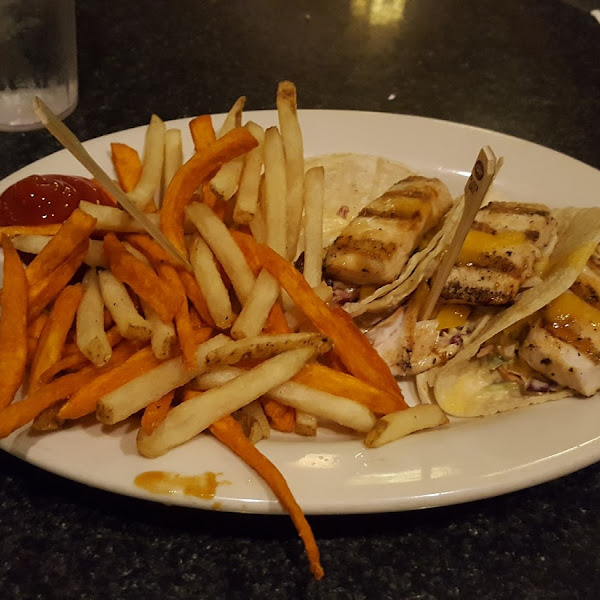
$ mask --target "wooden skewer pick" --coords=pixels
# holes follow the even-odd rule
[[[470,228],[488,190],[502,163],[502,157],[498,161],[490,146],[485,146],[480,151],[472,171],[464,188],[465,204],[464,211],[451,243],[434,275],[430,291],[421,311],[419,320],[426,320],[430,318],[451,270],[455,263]]]
[[[89,154],[75,135],[52,111],[40,98],[36,97],[33,102],[34,106],[34,111],[42,123],[48,130],[99,182],[102,186],[118,203],[127,213],[133,217],[160,246],[188,270],[193,271],[190,263],[175,247],[166,237],[155,223],[150,220],[126,195],[115,183],[112,179]]]

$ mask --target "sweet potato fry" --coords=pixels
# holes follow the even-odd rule
[[[173,389],[164,396],[148,405],[144,410],[141,421],[141,427],[145,434],[150,435],[163,420],[166,416],[173,400],[175,392]]]
[[[264,267],[275,276],[296,305],[319,331],[333,341],[336,352],[344,364],[352,374],[375,387],[386,391],[403,400],[401,391],[388,366],[355,324],[350,316],[341,307],[331,309],[317,295],[293,265],[284,259],[266,245],[257,245],[257,251]]]
[[[162,231],[181,253],[187,256],[187,252],[184,241],[184,210],[194,192],[210,175],[224,163],[254,148],[259,143],[246,128],[240,127],[235,129],[218,139],[205,150],[192,156],[176,173],[165,193],[163,200],[160,225]]]
[[[289,514],[304,544],[312,573],[316,579],[321,579],[324,573],[320,560],[319,551],[311,529],[300,507],[297,503],[283,476],[279,471],[244,435],[241,425],[231,416],[227,416],[210,426],[210,430],[213,435],[241,458],[264,479]]]
[[[27,361],[27,325],[28,303],[28,287],[24,269],[16,250],[7,236],[3,235],[1,241],[2,248],[4,253],[4,285],[0,305],[0,409],[9,405],[12,401],[23,380]]]
[[[41,374],[40,381],[42,384],[46,384],[53,380],[57,375],[63,371],[73,371],[81,368],[90,362],[88,358],[78,349],[74,349],[65,355],[53,365]],[[108,330],[106,333],[109,344],[113,348],[121,341],[122,337],[119,332],[116,326]]]
[[[200,152],[205,150],[209,146],[216,140],[216,135],[210,115],[201,115],[192,119],[189,123],[189,127],[194,146],[196,152]]]
[[[107,260],[114,275],[124,283],[130,286],[135,293],[152,307],[164,322],[171,322],[180,308],[181,298],[172,293],[167,283],[160,279],[151,267],[134,257],[123,245],[114,234],[110,233],[104,237],[104,249]]]
[[[212,318],[202,291],[198,283],[192,274],[186,271],[181,271],[179,274],[187,296],[190,301],[204,322],[210,326],[215,328],[215,324]]]
[[[177,271],[170,265],[162,263],[158,269],[159,275],[166,281],[171,288],[172,292],[180,296],[180,307],[175,317],[175,325],[180,348],[182,353],[185,366],[191,370],[197,368],[196,355],[197,346],[189,313],[188,302],[184,287],[181,282]]]
[[[398,396],[379,389],[351,375],[333,369],[315,362],[307,364],[292,380],[296,382],[337,396],[350,398],[365,405],[373,412],[379,415],[383,415],[402,410],[405,406]]]
[[[54,303],[48,320],[41,334],[35,355],[32,361],[29,377],[29,393],[33,392],[41,386],[40,376],[61,358],[62,351],[69,331],[73,323],[77,309],[83,295],[83,287],[80,283],[65,287]]]
[[[27,326],[27,345],[28,351],[27,363],[29,364],[35,354],[41,333],[45,326],[48,317],[48,313],[42,313]]]
[[[0,411],[0,438],[6,437],[32,420],[44,410],[60,401],[70,397],[74,392],[91,380],[119,364],[125,359],[124,353],[115,351],[110,361],[102,367],[88,366],[76,372],[65,375],[41,387],[37,391],[18,402],[14,403]]]
[[[137,184],[141,176],[142,170],[142,162],[137,151],[126,144],[122,143],[111,143],[111,157],[120,187],[126,193],[132,191]]]
[[[77,248],[85,242],[89,242],[89,237],[93,231],[97,220],[81,210],[76,209],[64,223],[56,234],[43,249],[26,268],[26,274],[29,285],[33,286],[48,275],[74,253]]]
[[[294,431],[295,421],[295,409],[291,407],[283,405],[278,400],[267,398],[261,400],[262,406],[272,428],[279,431],[288,433]]]
[[[89,239],[85,239],[64,262],[33,285],[29,286],[28,315],[28,320],[30,321],[36,318],[58,295],[61,291],[69,282],[82,264],[88,250],[89,243]]]
[[[160,365],[163,362],[155,357],[149,346],[135,352],[136,344],[129,342],[125,342],[113,351],[113,357],[119,349],[119,355],[125,355],[123,361],[82,385],[61,408],[58,414],[59,418],[71,420],[82,417],[95,411],[99,399],[106,394],[114,390],[142,374]]]
[[[140,233],[138,234],[131,234],[126,237],[126,241],[146,256],[152,265],[156,268],[158,264],[163,263],[169,264],[177,268],[181,265],[168,253],[154,240],[149,235]]]

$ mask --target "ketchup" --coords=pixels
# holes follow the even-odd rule
[[[32,175],[17,182],[4,191],[0,197],[0,226],[55,224],[64,222],[78,206],[80,201],[84,200],[95,204],[114,205],[112,200],[105,191],[91,180],[84,177],[59,175]]]

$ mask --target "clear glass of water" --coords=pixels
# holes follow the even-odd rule
[[[68,116],[77,104],[78,90],[76,40],[74,0],[0,0],[0,131],[22,131],[40,128],[41,124],[33,112],[33,100],[37,95],[61,118]]]

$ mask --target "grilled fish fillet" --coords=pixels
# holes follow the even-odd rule
[[[586,396],[590,396],[600,389],[600,360],[588,354],[582,352],[572,345],[552,335],[548,330],[541,326],[535,326],[529,332],[519,350],[519,357],[535,370],[553,381],[570,388]]]
[[[534,275],[536,263],[550,254],[557,241],[557,224],[545,206],[537,204],[524,204],[509,202],[492,202],[479,211],[459,256],[457,263],[451,271],[441,295],[447,302],[463,304],[501,306],[511,303],[523,285]]]
[[[442,217],[452,205],[452,199],[447,188],[441,181],[420,176],[410,176],[397,183],[378,198],[363,208],[356,218],[348,224],[327,251],[324,263],[324,276],[337,280],[358,284],[384,285],[393,281],[398,277],[407,261],[419,244],[425,233],[437,225]]]

